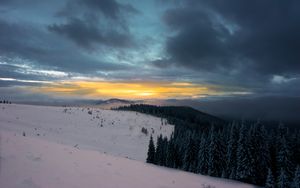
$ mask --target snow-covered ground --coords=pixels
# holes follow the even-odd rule
[[[88,149],[110,154],[116,156],[120,156],[138,160],[145,161],[150,137],[151,133],[155,139],[159,135],[170,136],[175,126],[166,124],[165,120],[144,114],[132,112],[105,110],[95,108],[81,107],[57,107],[41,106],[13,104],[9,105],[5,104],[0,104],[0,130],[6,130],[22,134],[24,131],[26,136],[37,137],[46,140],[75,147],[81,149]],[[148,135],[141,132],[143,127],[147,129]],[[87,113],[91,110],[91,114]]]
[[[91,188],[141,188],[195,188],[251,188],[255,186],[238,182],[203,176],[172,169],[151,165],[144,162],[146,156],[149,137],[140,131],[142,127],[147,128],[148,132],[154,132],[155,137],[160,133],[169,136],[173,130],[173,125],[167,125],[159,118],[133,112],[126,112],[94,109],[80,108],[75,107],[71,108],[38,106],[22,105],[8,105],[0,104],[0,188],[80,188],[84,187]],[[92,111],[90,115],[87,111]]]
[[[220,179],[198,175],[176,170],[159,167],[142,162],[100,153],[96,151],[84,150],[43,140],[39,138],[28,137],[24,137],[20,134],[6,131],[0,131],[1,137],[0,156],[1,154],[0,188],[81,188],[85,187],[90,188],[163,188],[209,188],[245,188],[255,187],[253,186],[232,181],[227,181]]]

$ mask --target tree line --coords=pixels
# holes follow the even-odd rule
[[[210,130],[203,131],[187,129],[181,126],[175,126],[175,130],[169,139],[159,136],[155,144],[151,135],[148,149],[147,162],[162,166],[179,169],[195,173],[217,177],[227,178],[270,188],[276,187],[281,188],[299,188],[300,184],[300,135],[299,131],[290,132],[288,128],[281,124],[275,129],[268,132],[261,123],[250,124],[240,123],[233,123],[222,129],[217,129],[212,125]]]
[[[6,104],[11,104],[13,102],[5,100],[0,100],[0,105],[1,103]]]
[[[128,106],[124,106],[116,108],[115,110],[121,110],[134,111],[148,114],[166,119],[167,119],[168,123],[171,124],[178,126],[182,126],[186,128],[192,129],[203,130],[209,130],[210,128],[210,124],[214,124],[216,128],[220,128],[227,122],[219,118],[206,113],[204,113],[190,107],[182,106],[158,106],[143,104],[132,104]]]

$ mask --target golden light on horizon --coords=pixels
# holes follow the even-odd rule
[[[104,81],[62,81],[60,82],[55,82],[51,84],[45,84],[39,87],[32,87],[31,90],[39,93],[69,97],[99,98],[110,98],[112,97],[128,99],[156,99],[179,98],[195,98],[195,96],[213,95],[218,93],[215,90],[210,88],[209,86],[185,82],[126,82]]]

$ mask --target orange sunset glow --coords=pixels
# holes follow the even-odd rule
[[[218,92],[212,86],[196,84],[192,83],[184,82],[122,82],[96,81],[63,81],[61,82],[49,84],[36,88],[34,87],[30,88],[31,91],[56,95],[63,96],[70,96],[77,97],[79,96],[89,98],[94,98],[98,97],[105,98],[115,97],[129,99],[152,99],[181,98],[200,98],[207,95],[219,95],[223,93]]]
[[[213,85],[198,84],[194,83],[184,82],[126,82],[104,81],[62,81],[60,82],[56,82],[38,87],[31,87],[29,90],[40,93],[60,96],[71,97],[98,98],[110,98],[112,97],[128,99],[161,99],[174,98],[178,99],[193,98],[202,98],[208,96],[220,96],[229,94],[240,95],[246,95],[251,93],[240,88],[234,88],[230,91],[224,91],[222,87]]]

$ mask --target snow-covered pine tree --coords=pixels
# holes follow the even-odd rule
[[[193,143],[193,160],[190,167],[190,171],[196,173],[198,172],[198,158],[199,148],[201,140],[201,136],[200,132],[196,131],[194,131],[192,135]]]
[[[278,176],[277,183],[277,188],[289,188],[289,181],[284,169],[282,168],[280,171],[280,175]]]
[[[267,145],[267,137],[266,132],[262,124],[258,123],[257,123],[253,125],[252,124],[249,134],[249,141],[248,148],[250,157],[250,161],[251,165],[250,166],[250,170],[251,174],[249,174],[249,179],[251,183],[258,185],[264,185],[265,181],[267,177],[269,164],[270,162],[270,158],[269,149]]]
[[[170,140],[168,141],[167,150],[166,162],[166,166],[171,168],[175,168],[175,160],[176,152],[174,142],[174,137],[173,132],[170,137]]]
[[[193,138],[192,134],[189,139],[188,145],[186,151],[184,158],[183,168],[185,171],[196,172],[197,167],[197,163],[198,149],[194,139]]]
[[[272,173],[272,170],[270,169],[268,169],[268,173],[265,185],[265,188],[275,188],[275,184],[274,177]]]
[[[216,171],[217,169],[215,165],[215,150],[217,153],[216,148],[216,134],[214,128],[214,126],[212,126],[210,130],[208,140],[209,138],[209,148],[208,152],[209,156],[208,163],[208,175],[212,176],[216,176],[217,175],[217,171]]]
[[[189,138],[190,138],[192,133],[191,130],[187,130],[183,128],[181,132],[176,135],[178,135],[176,141],[177,153],[176,166],[181,169],[183,169],[185,154],[189,144]]]
[[[218,132],[215,130],[213,126],[212,127],[210,132],[210,136],[209,155],[209,163],[208,168],[209,166],[208,173],[209,175],[217,177],[221,177],[222,172],[224,169],[225,159],[226,161],[225,154],[225,148],[223,140],[222,134],[220,131]]]
[[[298,133],[300,133],[299,129],[298,131],[295,130],[289,140],[290,144],[290,152],[292,152],[291,155],[291,162],[296,165],[296,164],[300,164],[300,134]]]
[[[174,136],[174,148],[176,152],[173,154],[176,154],[172,157],[174,157],[174,168],[182,168],[184,156],[185,147],[184,146],[187,139],[186,140],[187,131],[183,128],[178,126],[176,127],[175,125]]]
[[[155,156],[155,164],[160,165],[162,165],[164,155],[163,157],[163,140],[162,135],[158,136],[157,139],[156,149]]]
[[[188,139],[188,144],[186,148],[183,162],[183,170],[188,171],[189,171],[190,166],[192,161],[192,147],[191,147],[193,142],[190,136]]]
[[[219,175],[222,175],[223,171],[224,173],[224,177],[226,177],[229,175],[226,172],[226,142],[227,140],[226,135],[223,130],[219,130],[218,133],[217,141],[218,153],[218,164]]]
[[[229,176],[230,179],[235,179],[235,174],[237,166],[237,151],[239,135],[238,125],[234,122],[233,122],[230,130],[228,143],[226,157],[226,172]]]
[[[199,145],[198,160],[198,173],[205,175],[208,173],[209,155],[208,147],[209,145],[209,139],[206,132],[203,132],[201,138],[200,147]]]
[[[277,175],[279,176],[281,173],[282,169],[284,170],[286,177],[287,175],[288,180],[291,180],[293,176],[293,167],[290,158],[290,153],[288,144],[284,136],[282,137],[280,137],[279,143],[277,147],[278,147],[278,151],[276,157],[276,161]]]
[[[148,149],[146,162],[149,163],[151,163],[155,164],[155,147],[152,135],[151,134],[150,139]]]
[[[294,177],[293,180],[291,187],[294,188],[300,188],[300,166],[298,165],[295,171]]]
[[[248,130],[246,126],[246,125],[243,124],[240,130],[238,143],[237,156],[237,165],[236,176],[237,180],[246,181],[244,182],[249,182],[249,178],[252,173],[251,170],[251,160],[249,156],[250,154],[248,148],[249,143],[248,138]]]
[[[276,180],[278,175],[277,166],[277,159],[276,161],[278,149],[277,147],[278,143],[277,136],[277,130],[275,129],[273,129],[269,134],[267,142],[270,154],[270,166],[269,166],[273,173],[274,179]]]
[[[164,137],[162,141],[162,149],[161,164],[162,166],[166,166],[167,151],[168,145],[168,141],[167,137]]]

